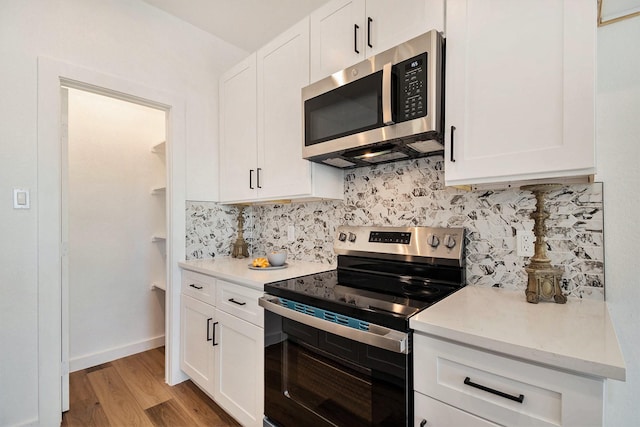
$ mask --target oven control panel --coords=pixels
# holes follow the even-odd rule
[[[380,243],[401,244],[405,245],[410,244],[411,238],[411,232],[391,232],[375,231],[371,231],[369,235],[369,242]]]
[[[464,261],[464,228],[430,227],[379,227],[357,226],[340,226],[334,242],[334,250],[337,255],[374,256],[378,254],[383,257],[405,258],[409,257],[416,260],[423,259],[427,262],[433,263],[444,262],[448,264],[462,265]]]

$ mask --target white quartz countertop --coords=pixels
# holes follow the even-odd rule
[[[335,265],[291,260],[287,260],[287,268],[281,269],[275,269],[253,270],[248,267],[252,260],[252,258],[239,259],[227,257],[220,257],[222,258],[193,260],[178,262],[181,268],[213,276],[217,278],[230,281],[261,290],[264,290],[264,284],[331,270],[336,269]]]
[[[538,304],[527,303],[523,292],[476,286],[467,286],[418,314],[410,320],[410,325],[415,331],[473,346],[536,363],[597,377],[625,380],[625,364],[606,304],[600,301],[571,299],[565,304],[542,302]]]

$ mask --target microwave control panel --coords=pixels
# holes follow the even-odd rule
[[[397,84],[396,99],[396,122],[402,122],[426,116],[427,114],[427,52],[399,63],[394,66]]]

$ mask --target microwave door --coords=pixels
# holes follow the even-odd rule
[[[344,84],[332,90],[305,101],[304,105],[305,135],[305,146],[311,146],[323,142],[354,134],[383,126],[383,72],[382,70],[352,82]]]

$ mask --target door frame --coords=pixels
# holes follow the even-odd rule
[[[38,419],[40,425],[53,425],[60,422],[62,403],[62,377],[64,370],[62,364],[63,302],[62,275],[62,178],[61,111],[62,105],[61,86],[67,86],[167,111],[166,127],[167,143],[166,151],[167,181],[167,283],[165,312],[165,381],[172,386],[188,378],[179,368],[179,356],[180,270],[177,263],[185,257],[186,147],[186,101],[181,96],[121,78],[46,57],[38,57],[37,124],[37,188],[34,206],[37,210],[38,296]]]

